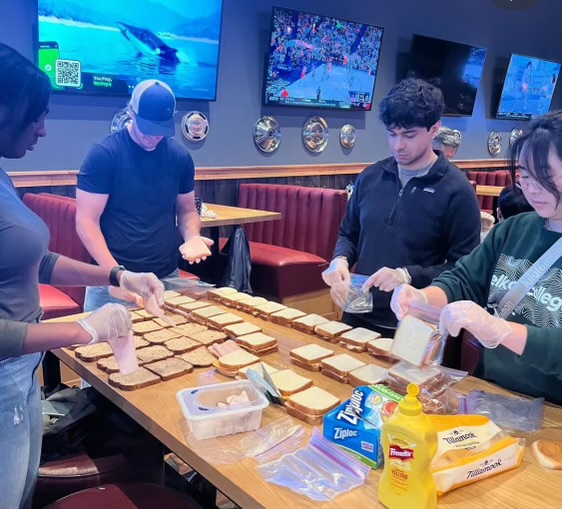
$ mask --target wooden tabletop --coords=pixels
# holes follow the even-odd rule
[[[505,186],[478,185],[476,187],[476,194],[482,196],[487,196],[498,197]]]
[[[202,227],[215,227],[239,225],[251,223],[278,220],[283,216],[280,212],[275,212],[260,210],[205,203],[209,210],[217,214],[217,218],[212,218],[204,217],[201,219]]]
[[[187,425],[176,399],[176,393],[181,389],[232,380],[217,373],[212,368],[196,369],[193,373],[136,391],[128,392],[115,389],[107,384],[108,375],[97,369],[95,363],[86,363],[76,359],[72,351],[63,349],[55,351],[58,357],[156,437],[190,466],[199,472],[227,496],[244,509],[267,508],[332,509],[345,507],[358,508],[383,508],[376,497],[381,470],[372,471],[364,485],[338,497],[330,503],[320,503],[264,481],[256,470],[257,463],[252,459],[242,457],[239,453],[239,442],[247,433],[200,441],[189,438]],[[438,508],[462,509],[528,509],[532,508],[551,509],[562,509],[562,471],[546,470],[538,464],[530,450],[530,443],[539,438],[562,441],[562,407],[547,406],[543,428],[539,434],[528,437],[521,467],[455,490],[439,498]],[[233,311],[249,321],[260,325],[265,332],[278,338],[280,352],[264,356],[264,361],[278,368],[289,367],[299,374],[314,379],[314,384],[329,391],[343,400],[350,398],[352,387],[337,382],[319,373],[313,373],[291,365],[288,350],[303,344],[320,343],[340,353],[349,352],[338,345],[329,345],[315,337],[252,317],[239,311]],[[454,386],[462,391],[478,389],[509,394],[505,391],[484,381],[469,377]],[[262,426],[277,420],[285,415],[284,409],[270,405],[263,413]],[[368,363],[378,363],[374,358],[365,353],[352,355]],[[312,427],[298,421],[310,432]],[[79,315],[64,320],[76,319]]]

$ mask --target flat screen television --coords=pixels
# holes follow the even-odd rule
[[[547,113],[550,108],[553,95],[562,64],[536,58],[516,54],[512,54],[509,63],[505,77],[497,111],[496,117],[503,119],[529,119]]]
[[[128,95],[137,83],[148,78],[161,79],[171,87],[179,99],[215,100],[222,14],[222,0],[207,0],[199,2],[187,2],[183,0],[98,0],[87,2],[80,0],[38,0],[38,64],[50,77],[53,90],[86,94]]]
[[[442,90],[445,102],[444,116],[472,116],[476,97],[482,76],[487,50],[480,47],[414,34],[411,44],[409,65],[406,73],[407,77],[421,78],[436,85]]]
[[[264,105],[275,105],[364,110],[371,110],[383,32],[381,27],[278,7],[273,7],[269,52],[264,87]]]

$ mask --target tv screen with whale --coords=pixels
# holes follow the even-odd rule
[[[136,84],[146,79],[160,79],[168,84],[179,99],[216,100],[219,48],[222,14],[222,0],[206,0],[202,2],[187,2],[183,0],[98,0],[86,3],[82,0],[38,0],[38,64],[49,76],[53,90],[86,94],[129,95]]]

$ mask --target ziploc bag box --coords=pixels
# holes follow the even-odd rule
[[[325,415],[323,422],[323,433],[326,438],[340,447],[347,452],[372,468],[377,470],[383,463],[383,453],[381,443],[381,428],[384,421],[393,413],[403,396],[382,385],[371,385],[355,387],[351,398],[344,403]]]

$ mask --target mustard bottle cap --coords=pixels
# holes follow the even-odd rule
[[[414,384],[409,384],[407,387],[407,395],[400,401],[399,405],[400,413],[404,415],[412,416],[422,414],[422,405],[419,401],[417,397],[420,391],[418,385]]]

